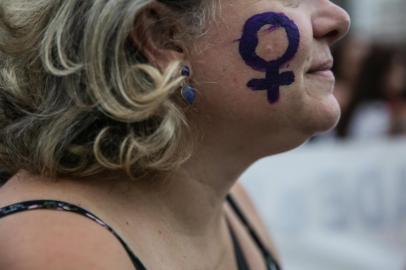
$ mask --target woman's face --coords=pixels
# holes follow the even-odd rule
[[[330,70],[333,63],[330,46],[347,32],[349,27],[349,16],[345,11],[327,0],[222,0],[218,15],[218,19],[210,24],[205,35],[196,40],[189,59],[193,70],[193,82],[200,93],[195,105],[208,129],[222,129],[224,134],[249,138],[254,138],[258,141],[266,140],[280,143],[286,141],[284,148],[289,148],[289,141],[301,143],[317,132],[325,131],[335,126],[339,118],[340,110],[333,93],[335,79]]]

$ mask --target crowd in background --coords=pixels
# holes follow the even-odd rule
[[[343,139],[373,139],[402,136],[406,136],[406,56],[402,46],[375,42],[370,42],[353,37],[349,37],[336,46],[333,52],[335,60],[334,71],[337,79],[335,93],[342,110],[342,117],[336,129],[328,136]]]

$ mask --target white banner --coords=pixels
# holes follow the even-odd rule
[[[406,140],[393,142],[335,143],[307,145],[291,152],[263,159],[252,166],[242,177],[244,183],[269,227],[283,261],[286,270],[406,270]]]

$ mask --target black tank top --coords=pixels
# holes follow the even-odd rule
[[[21,212],[44,209],[64,211],[78,214],[87,217],[105,228],[115,236],[124,248],[131,260],[136,270],[147,270],[146,268],[139,258],[131,250],[123,239],[108,225],[92,213],[78,206],[66,202],[51,200],[33,200],[14,204],[1,208],[0,209],[0,219],[7,216]],[[255,243],[261,252],[268,270],[279,270],[281,269],[269,250],[265,246],[234,199],[231,195],[227,196],[227,201],[252,238]],[[250,270],[245,256],[242,250],[241,246],[231,225],[227,219],[227,222],[234,248],[236,260],[238,266],[238,270]]]

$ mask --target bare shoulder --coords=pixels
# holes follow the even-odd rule
[[[254,203],[250,197],[248,193],[241,183],[237,182],[232,189],[231,193],[235,199],[237,201],[238,205],[247,217],[252,225],[266,245],[271,250],[273,255],[279,260],[279,258],[270,235],[266,225],[265,224],[259,214]]]
[[[43,210],[36,210],[23,212],[5,217],[0,220],[0,269],[17,270],[49,270],[53,269],[68,270],[79,270],[84,269],[88,270],[119,269],[133,269],[131,262],[124,249],[113,235],[104,228],[91,220],[77,214],[59,211]]]

